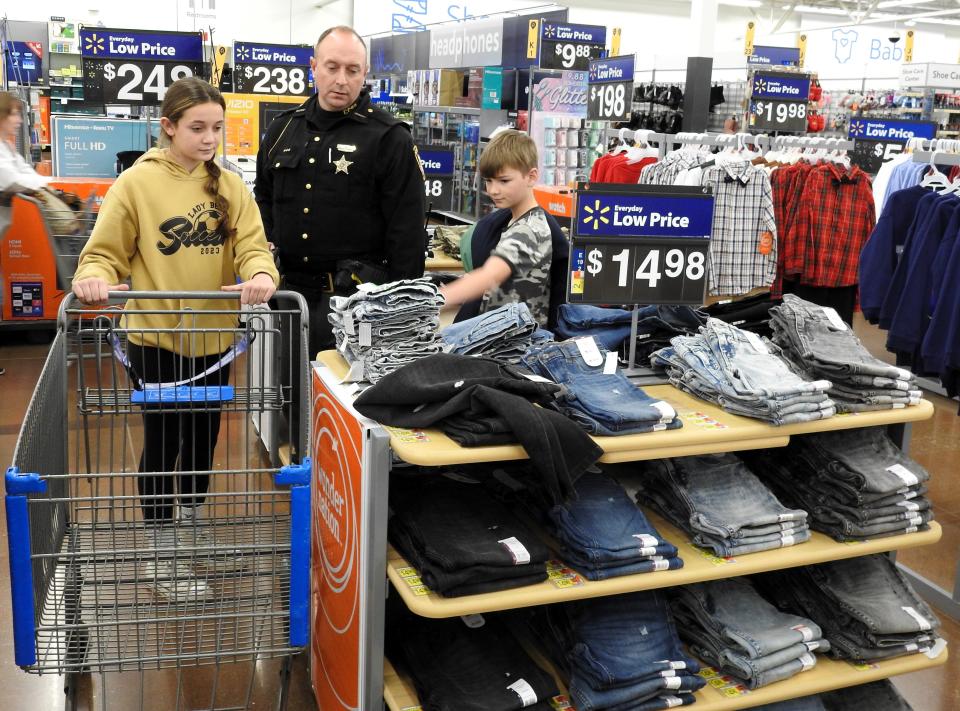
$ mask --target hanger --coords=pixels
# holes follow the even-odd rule
[[[940,152],[935,149],[931,153],[929,163],[931,170],[923,179],[920,184],[921,187],[932,189],[942,194],[953,188],[953,185],[948,179],[937,167],[935,163],[936,156]]]
[[[618,136],[619,143],[612,152],[612,155],[618,155],[627,151],[630,146],[626,142],[626,132],[630,129],[620,128]]]

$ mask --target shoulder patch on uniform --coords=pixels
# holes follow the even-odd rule
[[[419,155],[418,148],[414,143],[413,148],[413,152],[419,169],[421,173],[422,178],[425,182],[426,178],[425,173],[423,168],[423,164]]]

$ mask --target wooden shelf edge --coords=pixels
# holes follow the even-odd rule
[[[816,668],[791,678],[753,691],[727,697],[723,691],[709,685],[695,694],[697,698],[695,705],[698,711],[733,711],[802,697],[842,688],[864,684],[902,674],[933,668],[944,664],[948,661],[949,651],[945,648],[938,657],[931,659],[922,654],[915,654],[857,668],[849,662],[829,659],[818,655]],[[384,698],[390,711],[409,711],[420,708],[416,691],[411,681],[399,675],[389,661],[385,659],[384,684]]]
[[[854,543],[839,543],[816,531],[809,541],[794,546],[740,556],[731,560],[717,558],[694,546],[685,535],[655,515],[647,512],[648,518],[662,536],[678,547],[685,566],[677,570],[630,575],[594,582],[583,579],[569,585],[559,586],[550,579],[539,584],[503,591],[462,597],[446,598],[432,592],[425,593],[418,579],[401,575],[401,569],[412,568],[392,546],[388,546],[387,576],[412,613],[429,618],[444,618],[501,611],[512,609],[685,585],[851,558],[932,544],[942,537],[942,529],[936,521],[930,522],[930,530]]]

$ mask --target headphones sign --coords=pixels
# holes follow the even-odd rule
[[[452,185],[455,161],[454,152],[442,146],[425,146],[417,149],[419,159],[424,175],[426,201],[432,210],[450,210],[452,203]]]
[[[312,91],[313,76],[310,67],[310,61],[313,55],[313,48],[306,46],[236,42],[233,48],[235,89],[237,93],[283,96],[309,96]]]
[[[606,26],[562,24],[546,21],[541,24],[539,55],[539,67],[545,69],[587,71],[590,59],[596,59],[605,55],[606,41]]]
[[[882,164],[891,160],[900,153],[911,138],[933,139],[937,130],[937,122],[893,119],[871,119],[861,118],[851,120],[848,127],[848,137],[854,141],[854,148],[851,161],[866,172],[876,174]]]
[[[156,106],[161,104],[170,85],[178,79],[203,75],[203,47],[201,34],[172,32],[129,30],[92,27],[80,29],[80,47],[84,77],[84,97],[90,103]]]
[[[574,216],[574,235],[572,240],[567,294],[569,303],[596,304],[703,304],[707,282],[709,245],[712,228],[714,201],[710,189],[668,186],[606,185],[594,190],[588,183],[580,183],[575,197]]]

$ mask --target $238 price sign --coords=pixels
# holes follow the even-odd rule
[[[85,75],[84,87],[85,98],[92,103],[114,103],[136,105],[158,105],[162,103],[168,87],[174,82],[180,79],[201,74],[202,67],[195,63],[153,62],[84,59]]]
[[[308,72],[308,68],[299,66],[271,65],[238,64],[235,73],[235,88],[238,93],[247,93],[277,95],[309,95],[311,91]]]
[[[709,240],[687,238],[676,240],[646,240],[628,243],[619,240],[598,244],[575,245],[571,257],[572,274],[569,299],[571,303],[662,304],[702,304],[707,281]]]
[[[588,113],[588,119],[593,120],[616,121],[627,121],[631,119],[633,86],[632,82],[607,83],[592,85],[589,90]]]
[[[760,99],[751,101],[750,128],[762,130],[774,130],[790,132],[805,132],[807,128],[807,108],[805,103],[800,101],[782,101],[774,99]]]

